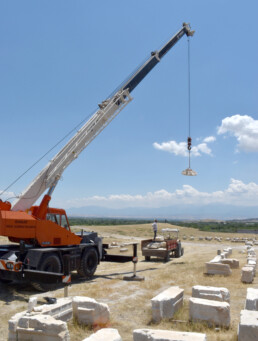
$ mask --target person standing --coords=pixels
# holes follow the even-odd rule
[[[157,226],[157,220],[155,219],[152,225],[153,230],[154,234],[154,241],[155,241],[157,234],[158,227]]]

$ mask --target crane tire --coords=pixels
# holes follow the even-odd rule
[[[37,270],[51,272],[57,273],[61,273],[62,269],[61,261],[57,254],[53,253],[49,253],[45,255],[44,255],[41,261]],[[45,291],[54,290],[58,288],[58,283],[48,283],[40,282],[42,283],[36,282],[32,282],[31,284],[36,290],[44,292]]]
[[[88,279],[92,278],[96,270],[98,263],[98,255],[97,250],[93,247],[89,247],[91,248],[86,248],[83,253],[82,256],[79,269],[77,271],[79,275],[87,279]]]

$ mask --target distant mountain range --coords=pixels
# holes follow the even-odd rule
[[[151,208],[141,207],[115,209],[103,207],[91,206],[76,208],[72,208],[66,209],[67,214],[70,216],[115,218],[142,218],[155,219],[153,218],[162,219],[177,219],[181,220],[190,219],[188,220],[197,219],[214,219],[219,220],[242,219],[250,219],[258,216],[258,206],[254,207],[250,207],[227,205],[210,204],[210,205],[199,206],[195,205],[177,205],[170,207]]]

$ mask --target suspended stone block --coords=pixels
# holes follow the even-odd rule
[[[192,287],[192,297],[205,299],[210,300],[220,301],[222,302],[224,301],[229,303],[230,301],[230,294],[228,288],[218,287],[205,286],[197,285]]]
[[[232,272],[229,265],[228,264],[224,264],[218,263],[207,262],[206,264],[205,262],[206,268],[206,274],[217,274],[221,275],[228,276],[232,274]]]
[[[73,310],[74,316],[80,324],[91,325],[95,325],[104,326],[109,322],[110,318],[110,313],[109,308],[107,304],[99,303],[95,300],[91,298],[77,296],[73,298],[72,306],[73,304]]]
[[[181,175],[190,176],[196,176],[197,174],[197,172],[196,172],[190,168],[188,168],[181,172],[183,174]]]
[[[248,288],[247,291],[246,301],[245,306],[245,310],[247,310],[258,311],[258,289],[252,288]]]
[[[241,277],[241,281],[244,283],[252,283],[254,278],[254,272],[252,268],[253,267],[244,267],[242,268]]]
[[[97,332],[93,334],[89,337],[84,339],[83,341],[122,341],[122,339],[117,330],[116,329],[108,328],[104,328],[97,331]]]
[[[144,329],[137,329],[133,331],[133,341],[207,341],[206,334],[200,333],[185,332],[166,330]]]
[[[189,316],[190,320],[195,321],[205,321],[212,325],[225,327],[229,327],[230,323],[230,305],[226,302],[221,302],[204,299],[198,298],[193,298],[193,297],[189,299]]]
[[[240,321],[238,331],[238,341],[257,341],[258,339],[258,311],[244,310],[242,310],[240,314]]]
[[[184,289],[180,289],[178,286],[174,286],[169,288],[161,293],[155,297],[151,299],[152,309],[152,317],[154,322],[158,322],[162,320],[164,318],[172,318],[175,312],[182,307],[183,303],[183,299]]]

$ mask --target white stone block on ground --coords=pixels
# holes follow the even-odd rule
[[[245,245],[249,246],[253,246],[253,242],[251,241],[247,241],[246,240]]]
[[[70,341],[70,337],[66,322],[60,321],[62,320],[57,320],[50,316],[46,315],[38,315],[34,316],[24,316],[19,320],[17,328],[17,340],[22,341]]]
[[[232,253],[232,248],[230,247],[223,249],[223,251],[228,253],[230,256]],[[230,241],[230,238],[229,239]],[[227,240],[227,239],[226,238],[226,240]]]
[[[215,256],[216,257],[212,259],[209,263],[220,263],[221,259],[222,259],[221,254],[221,252],[219,255]]]
[[[258,339],[258,311],[244,310],[242,310],[240,314],[240,321],[238,331],[238,341],[257,341]]]
[[[73,314],[72,309],[72,298],[62,298],[57,300],[57,303],[53,304],[45,304],[38,307],[34,306],[36,300],[33,300],[33,309],[31,312],[25,311],[18,313],[11,317],[8,323],[9,327],[9,333],[8,340],[12,341],[17,339],[17,327],[19,323],[19,320],[23,317],[29,318],[33,316],[43,315],[47,315],[51,316],[56,319],[64,321],[67,321],[71,319]],[[31,306],[30,308],[32,308],[32,304]]]
[[[255,256],[252,252],[251,254],[248,254],[247,259],[247,260],[251,259],[249,260],[253,260],[257,261],[257,259],[256,254]]]
[[[89,337],[84,339],[83,341],[122,341],[122,339],[117,330],[117,329],[108,328],[104,328],[97,331],[97,332],[93,334]]]
[[[89,325],[98,325],[103,326],[107,324],[109,322],[110,318],[110,313],[109,308],[107,304],[99,303],[95,300],[91,298],[77,296],[73,298],[73,312],[74,316],[77,320],[79,323]]]
[[[226,276],[231,275],[232,272],[229,265],[227,264],[215,263],[207,262],[206,264],[205,262],[206,268],[206,273],[209,274],[215,274],[224,275]]]
[[[32,296],[29,300],[28,305],[28,312],[31,312],[34,308],[35,306],[36,308],[37,302],[37,298],[35,295],[33,298]]]
[[[256,266],[254,265],[247,264],[243,267],[251,268],[253,272],[253,278],[256,274]]]
[[[207,340],[206,335],[207,334],[199,333],[185,332],[166,330],[144,329],[137,329],[133,331],[133,341],[205,341]]]
[[[245,306],[245,310],[249,310],[258,311],[258,289],[252,288],[248,288],[247,291],[246,302]]]
[[[53,304],[45,304],[39,307],[37,307],[34,308],[34,311],[37,311],[37,308],[38,308],[38,312],[39,312],[44,315],[49,315],[55,318],[56,319],[64,321],[69,321],[73,316],[72,302],[72,298],[68,297],[66,298],[61,298],[57,299],[57,302]]]
[[[256,263],[257,263],[255,258],[249,258],[248,256],[247,260],[247,264],[252,265],[254,265],[256,268]]]
[[[21,313],[17,313],[11,317],[11,318],[8,322],[8,341],[17,341],[17,332],[16,334],[18,323],[20,318],[24,316],[26,312],[19,312]]]
[[[253,281],[254,276],[254,272],[252,268],[253,267],[243,267],[241,273],[241,281],[244,283],[252,283]]]
[[[219,301],[224,301],[229,303],[230,301],[230,294],[228,288],[218,287],[205,286],[197,285],[192,287],[192,297],[205,299]]]
[[[151,299],[152,309],[152,315],[153,321],[158,322],[162,319],[165,318],[172,318],[174,314],[178,309],[182,307],[183,303],[183,299],[184,289],[179,288],[178,286],[174,286],[167,289],[155,297]]]
[[[205,321],[210,324],[218,326],[229,327],[230,323],[230,305],[226,302],[221,302],[203,299],[197,298],[189,298],[189,314],[190,320],[197,321]]]
[[[228,259],[222,259],[221,262],[223,264],[227,264],[229,265],[231,269],[235,269],[239,268],[239,260],[235,259],[231,259],[227,258]]]

